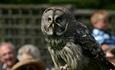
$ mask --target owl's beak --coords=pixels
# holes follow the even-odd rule
[[[56,24],[52,23],[52,27],[54,30],[54,25]]]
[[[46,30],[50,33],[51,36],[54,32],[54,27],[55,29],[54,25],[56,24],[52,23],[48,25]]]
[[[55,23],[51,23],[49,27],[50,29],[51,27],[54,35],[56,33],[57,25]]]
[[[54,28],[54,23],[52,23],[48,25],[47,28]]]
[[[53,34],[54,32],[55,34],[55,23],[52,23]]]
[[[48,30],[50,33],[50,35],[61,35],[63,32],[64,31],[61,25],[57,23],[52,23],[48,25]]]

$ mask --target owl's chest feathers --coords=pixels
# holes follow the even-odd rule
[[[83,56],[82,52],[81,47],[80,45],[76,45],[72,42],[69,42],[67,43],[66,44],[63,48],[64,49],[59,50],[55,50],[50,47],[49,50],[49,51],[55,60],[55,62],[57,65],[57,66],[61,67],[59,66],[63,66],[67,65],[67,68],[73,68],[68,70],[82,70],[83,66],[86,66],[88,63],[88,59],[87,58]]]
[[[62,39],[53,39],[48,41],[48,46],[55,50],[59,50],[63,48],[65,46],[66,42]]]
[[[57,37],[55,38],[46,38],[46,40],[48,44],[48,46],[55,50],[59,50],[63,49],[66,44],[68,43],[66,42],[72,42],[73,38],[72,40],[72,37],[67,37],[69,38],[63,37],[59,38]]]

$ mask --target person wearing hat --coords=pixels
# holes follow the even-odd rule
[[[109,29],[110,29],[109,18],[108,12],[104,10],[97,10],[99,11],[95,11],[92,15],[91,18],[91,22],[94,28],[92,31],[92,34],[97,41],[101,46],[102,49],[105,50],[112,47],[115,47],[114,44],[115,46],[115,37],[114,37]]]
[[[19,62],[13,66],[11,70],[45,70],[45,66],[43,62],[40,57],[40,53],[38,49],[39,48],[34,47],[36,46],[30,45],[25,45],[19,49],[18,54],[18,58]]]

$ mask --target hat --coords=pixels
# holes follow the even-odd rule
[[[45,66],[42,61],[41,61],[37,59],[33,59],[32,56],[31,56],[28,54],[24,54],[20,60],[19,61],[19,62],[14,65],[11,70],[45,70]]]

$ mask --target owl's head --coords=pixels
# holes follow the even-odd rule
[[[67,30],[68,26],[71,22],[72,20],[73,22],[73,18],[75,17],[73,17],[71,12],[67,9],[63,7],[51,7],[47,9],[46,9],[43,14],[42,17],[41,26],[42,32],[46,35],[52,36],[53,35],[60,36],[64,34]]]

